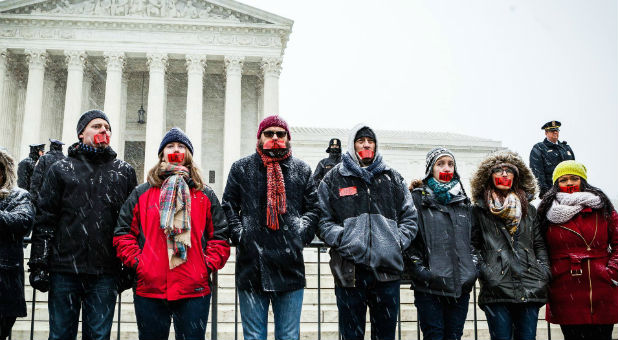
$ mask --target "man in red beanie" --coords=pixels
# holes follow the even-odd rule
[[[238,291],[244,339],[267,339],[268,306],[272,302],[275,325],[275,339],[300,339],[300,319],[305,282],[303,247],[309,244],[314,237],[318,222],[316,193],[310,167],[304,162],[292,156],[290,145],[291,136],[287,123],[280,116],[269,116],[260,123],[258,130],[256,152],[235,162],[231,168],[223,196],[223,205],[228,218],[231,242],[236,246],[236,283]]]

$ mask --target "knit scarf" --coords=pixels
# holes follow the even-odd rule
[[[386,169],[386,164],[382,160],[382,154],[376,153],[375,157],[371,165],[364,168],[359,165],[358,163],[353,160],[349,153],[345,153],[342,157],[343,166],[351,172],[356,176],[364,180],[366,183],[371,184],[375,176],[382,172]]]
[[[442,204],[446,204],[449,203],[452,197],[450,190],[454,187],[459,183],[459,179],[453,179],[447,183],[442,183],[437,181],[434,177],[430,177],[427,183],[428,187],[432,190],[437,201]]]
[[[512,235],[515,233],[522,218],[522,209],[520,200],[516,194],[512,192],[508,194],[502,203],[495,191],[491,191],[491,194],[487,202],[490,212],[501,219],[505,222],[507,231]]]
[[[267,226],[272,230],[279,230],[279,224],[278,215],[286,213],[286,196],[284,179],[279,162],[291,157],[291,150],[284,156],[277,158],[266,155],[258,148],[257,151],[261,158],[263,163],[267,170],[267,222]]]
[[[165,178],[161,186],[159,201],[160,207],[160,225],[167,237],[167,248],[169,263],[169,268],[173,269],[187,261],[187,251],[191,244],[191,204],[190,189],[185,180],[189,176],[189,170],[184,166],[161,162],[160,169],[161,176]]]
[[[553,223],[563,223],[567,222],[586,207],[589,207],[595,209],[603,208],[603,205],[600,197],[590,192],[584,192],[564,193],[558,192],[556,197],[546,215],[548,220]]]

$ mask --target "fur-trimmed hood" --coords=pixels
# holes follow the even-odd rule
[[[15,163],[13,158],[5,151],[0,149],[0,168],[4,169],[4,174],[5,179],[0,187],[0,198],[6,197],[15,186],[16,182]]]
[[[535,197],[538,191],[537,181],[529,167],[525,163],[519,154],[511,151],[504,150],[495,152],[491,154],[481,162],[478,168],[472,176],[470,181],[472,193],[472,200],[476,202],[484,199],[483,195],[485,190],[490,183],[488,179],[491,175],[491,170],[500,164],[507,163],[517,166],[518,174],[515,179],[519,186],[528,196],[530,201]]]

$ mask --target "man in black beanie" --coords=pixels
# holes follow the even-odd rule
[[[35,205],[38,198],[38,193],[42,184],[43,179],[46,172],[53,163],[62,159],[66,158],[62,151],[63,142],[55,139],[49,139],[50,143],[50,148],[48,152],[40,157],[36,164],[32,175],[31,180],[29,191],[31,195],[32,200]]]
[[[80,117],[76,130],[79,140],[68,148],[68,157],[52,164],[46,173],[38,195],[38,207],[32,234],[32,246],[29,264],[31,286],[43,292],[48,291],[49,331],[49,339],[76,339],[80,313],[82,307],[82,334],[89,339],[109,339],[118,292],[127,287],[121,282],[123,271],[112,244],[113,232],[122,205],[137,183],[136,173],[129,164],[116,158],[116,154],[109,145],[111,129],[107,116],[101,110],[89,110]]]
[[[45,144],[29,144],[30,149],[29,156],[21,161],[19,162],[17,171],[18,177],[17,183],[19,187],[23,189],[28,190],[30,185],[32,176],[36,163],[40,156],[44,154],[44,148]]]
[[[329,143],[329,147],[325,150],[329,155],[328,157],[321,160],[318,164],[312,176],[313,180],[315,181],[316,185],[321,181],[328,171],[336,165],[341,162],[341,143],[340,139],[332,138]]]

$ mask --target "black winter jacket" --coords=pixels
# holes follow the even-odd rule
[[[0,198],[0,232],[2,235],[0,238],[0,316],[5,317],[21,317],[26,316],[26,309],[24,293],[24,269],[23,238],[29,234],[31,229],[34,218],[34,209],[31,203],[29,194],[25,190],[18,188],[11,190],[7,197]]]
[[[126,199],[137,184],[136,174],[133,168],[126,162],[116,159],[116,154],[110,147],[100,153],[87,152],[79,148],[77,143],[69,148],[69,157],[53,164],[46,174],[39,196],[37,214],[33,231],[30,266],[46,268],[52,272],[84,274],[116,274],[120,266],[112,243],[113,235],[120,209]]]
[[[538,222],[536,210],[532,205],[528,204],[528,213],[521,221],[513,238],[506,229],[504,222],[489,211],[484,201],[478,201],[473,207],[473,217],[472,244],[479,258],[480,273],[479,278],[481,286],[479,297],[479,306],[494,303],[526,303],[530,302],[542,304],[547,302],[550,273],[547,249]]]
[[[426,293],[457,298],[471,291],[477,276],[476,257],[473,253],[470,241],[472,218],[470,203],[469,199],[462,194],[454,196],[448,204],[442,204],[436,200],[430,189],[425,186],[412,190],[412,196],[419,215],[418,220],[419,231],[411,246],[405,254],[408,258],[412,281],[411,289]]]
[[[379,281],[392,281],[400,279],[404,267],[402,251],[406,250],[416,235],[417,229],[417,213],[410,194],[401,175],[393,169],[387,166],[385,170],[374,176],[371,184],[356,176],[341,163],[328,172],[319,186],[318,192],[321,212],[319,236],[331,249],[330,253],[331,257],[330,264],[336,285],[342,287],[355,287],[355,265],[358,264],[371,268]]]
[[[21,189],[29,190],[32,175],[35,167],[36,162],[31,155],[18,163],[17,173],[18,177],[17,182],[18,187],[23,188]]]
[[[235,162],[231,167],[223,196],[223,205],[227,215],[230,228],[231,243],[236,246],[236,284],[238,289],[257,291],[288,291],[300,289],[305,286],[305,271],[303,255],[303,248],[311,242],[315,235],[318,220],[317,201],[314,184],[311,178],[311,169],[306,163],[292,156],[280,162],[285,184],[287,213],[279,216],[280,230],[272,230],[266,226],[267,188],[266,170],[259,154],[255,153]]]
[[[321,160],[316,167],[312,177],[315,182],[317,186],[324,177],[333,167],[341,162],[341,153],[330,153],[328,157]]]
[[[55,162],[66,158],[66,157],[61,150],[52,150],[40,157],[35,166],[31,177],[29,191],[33,201],[36,205],[38,198],[38,193],[40,189],[46,172]]]
[[[531,169],[539,184],[541,197],[553,186],[552,177],[555,167],[562,161],[575,159],[574,153],[570,146],[565,141],[555,144],[545,139],[544,141],[536,144],[531,151],[529,161]]]

